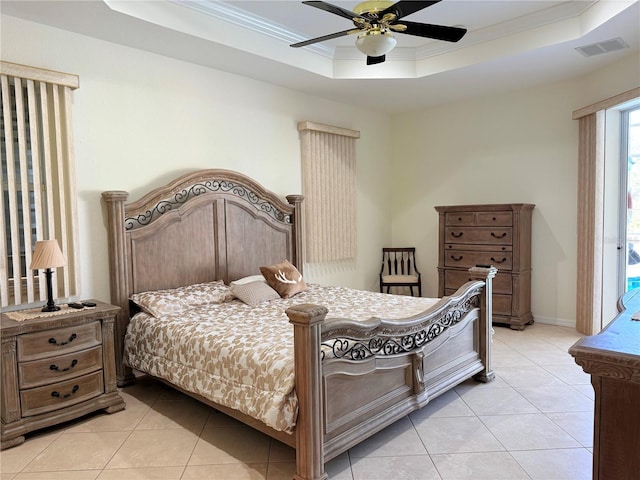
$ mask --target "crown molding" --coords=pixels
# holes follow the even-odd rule
[[[594,0],[587,1],[575,0],[565,2],[543,10],[484,28],[470,31],[459,43],[440,42],[435,40],[420,47],[397,47],[387,55],[387,60],[418,61],[467,47],[554,23],[581,15],[598,2]],[[290,44],[306,40],[307,37],[283,25],[273,22],[222,1],[170,0],[171,3],[187,8]],[[362,54],[355,47],[329,47],[325,44],[319,43],[310,45],[304,48],[322,56],[338,60],[362,60]]]
[[[196,11],[241,27],[270,37],[291,44],[307,40],[307,37],[298,32],[294,31],[290,28],[274,22],[269,21],[263,17],[258,16],[224,2],[216,1],[201,1],[189,0],[185,1],[169,0],[173,4]],[[334,54],[333,48],[327,46],[319,43],[310,45],[305,48],[321,55],[332,58]]]

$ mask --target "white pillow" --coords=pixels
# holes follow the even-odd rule
[[[237,285],[241,285],[258,281],[267,282],[262,274],[256,274],[258,275],[253,275],[241,278],[237,280],[230,282],[229,286]]]

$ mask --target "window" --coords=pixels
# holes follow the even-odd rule
[[[47,298],[43,272],[29,270],[33,248],[37,240],[57,239],[68,264],[56,270],[54,277],[54,291],[58,297],[69,297],[77,294],[78,281],[75,182],[71,112],[71,90],[78,88],[78,76],[70,75],[0,61],[0,151],[2,163],[1,174],[0,219],[5,231],[0,236],[0,294],[2,307],[33,303]]]
[[[301,142],[304,207],[307,217],[314,220],[306,222],[306,262],[313,263],[335,261],[354,258],[356,254],[356,157],[355,140],[361,136],[359,131],[305,121],[298,124]]]
[[[622,119],[620,132],[621,142],[620,148],[621,168],[620,174],[622,181],[625,202],[620,210],[621,214],[620,225],[624,227],[621,236],[625,239],[621,246],[620,270],[622,279],[622,285],[618,292],[619,296],[626,291],[640,286],[640,209],[638,208],[640,200],[640,106],[640,99],[637,99],[633,107],[620,113]]]

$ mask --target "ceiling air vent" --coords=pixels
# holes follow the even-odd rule
[[[595,55],[617,51],[622,49],[629,48],[629,46],[623,39],[618,37],[618,38],[607,40],[600,42],[575,48],[581,54],[586,57],[590,57]]]

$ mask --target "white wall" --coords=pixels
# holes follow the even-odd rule
[[[398,115],[393,118],[393,154],[405,160],[395,175],[393,207],[393,243],[417,245],[421,271],[425,277],[426,295],[437,295],[437,276],[438,216],[433,206],[482,203],[534,203],[532,249],[532,310],[537,321],[575,326],[576,264],[576,245],[578,123],[571,118],[574,110],[637,86],[639,78],[638,58],[631,56],[620,62],[587,77],[527,90],[448,104],[426,110]]]
[[[103,190],[128,190],[133,201],[150,189],[164,184],[180,174],[203,168],[228,168],[248,174],[281,196],[301,192],[300,151],[297,121],[308,120],[362,131],[357,142],[358,172],[358,255],[354,261],[306,268],[308,281],[340,284],[360,288],[376,286],[380,247],[389,241],[391,235],[389,194],[384,186],[390,154],[390,119],[383,115],[317,98],[243,77],[206,68],[11,17],[1,16],[2,60],[76,74],[80,76],[80,88],[74,92],[73,103],[79,220],[82,297],[109,300],[106,228],[100,195]]]

